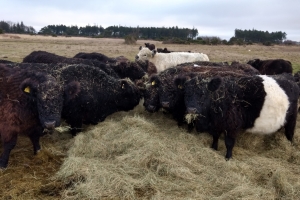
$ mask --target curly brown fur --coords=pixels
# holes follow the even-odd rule
[[[16,144],[18,134],[24,134],[29,136],[33,145],[35,154],[40,149],[39,140],[40,136],[43,135],[43,128],[53,129],[55,126],[59,126],[62,108],[63,98],[63,91],[61,86],[54,77],[45,73],[34,70],[29,68],[23,69],[16,68],[2,64],[0,64],[0,78],[1,82],[0,87],[0,116],[1,120],[0,125],[0,130],[3,149],[0,159],[0,167],[5,168],[8,162],[10,152]]]

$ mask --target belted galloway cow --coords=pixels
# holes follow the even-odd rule
[[[264,135],[274,133],[282,127],[285,127],[285,135],[288,140],[292,142],[297,118],[298,101],[299,93],[299,88],[293,79],[292,74],[284,73],[284,74],[271,76],[261,75],[238,77],[212,77],[203,79],[202,77],[195,77],[185,82],[184,99],[188,114],[186,118],[192,118],[188,115],[194,115],[196,130],[200,132],[205,131],[209,132],[213,136],[213,141],[211,147],[216,150],[218,149],[218,140],[222,132],[225,136],[225,143],[227,151],[225,158],[229,160],[232,156],[232,150],[235,144],[235,141],[240,131],[244,130],[248,132],[260,134]]]

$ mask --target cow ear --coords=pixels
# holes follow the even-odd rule
[[[76,95],[78,95],[81,89],[80,88],[80,83],[77,81],[73,81],[69,83],[65,86],[64,91],[65,97],[67,101],[72,99],[75,98]]]
[[[216,78],[212,78],[208,84],[208,90],[212,91],[212,92],[218,89],[221,84],[222,81],[220,77],[214,77]]]
[[[150,81],[149,81],[151,85],[151,86],[156,87],[158,87],[160,84],[160,80],[158,76],[157,75],[153,75],[152,77],[151,75]]]
[[[37,92],[37,84],[34,82],[29,78],[26,79],[21,83],[20,88],[22,91],[23,92],[27,95],[29,95],[35,97]]]
[[[140,46],[139,49],[140,51],[142,48],[142,46]]]
[[[121,79],[121,83],[120,83],[122,91],[123,90],[125,90],[129,88],[130,86],[129,87],[129,82],[127,80],[123,79]]]
[[[174,83],[176,87],[176,88],[180,89],[180,90],[184,88],[184,84],[187,80],[187,77],[183,76],[182,76],[175,78]]]

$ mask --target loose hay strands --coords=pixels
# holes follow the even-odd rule
[[[176,123],[171,117],[161,112],[152,114],[144,111],[141,103],[135,110],[128,113],[124,112],[113,115],[103,122],[74,137],[74,143],[68,152],[68,156],[53,180],[63,185],[62,198],[67,199],[97,199],[101,198],[108,199],[235,199],[290,199],[299,195],[300,183],[299,176],[300,172],[299,165],[295,159],[299,158],[299,146],[290,146],[280,131],[272,137],[264,137],[243,133],[238,138],[234,153],[235,157],[229,161],[224,160],[225,145],[222,137],[219,146],[219,151],[215,151],[209,148],[212,138],[207,133],[196,134],[189,134],[183,129],[177,127]],[[299,141],[299,133],[294,139]],[[284,160],[276,159],[276,157],[284,157]]]
[[[197,114],[186,114],[185,117],[186,122],[189,124],[193,122],[195,120],[196,120],[199,115]]]
[[[19,137],[17,147],[12,151],[8,168],[0,172],[0,196],[4,199],[124,199],[210,199],[218,200],[226,199],[279,199],[284,200],[299,199],[300,183],[300,128],[298,119],[293,145],[292,147],[281,131],[272,136],[260,136],[244,133],[238,136],[234,150],[234,158],[226,163],[224,158],[225,150],[224,142],[222,136],[219,142],[219,150],[215,151],[210,148],[212,137],[205,133],[198,133],[187,134],[185,130],[179,128],[169,115],[158,113],[148,114],[141,106],[129,113],[117,113],[95,126],[86,127],[79,135],[74,138],[64,130],[58,130],[62,133],[40,138],[43,148],[55,155],[66,155],[65,160],[60,161],[43,159],[41,163],[32,154],[32,146],[28,138]],[[10,61],[21,62],[24,57],[35,50],[43,50],[63,56],[72,57],[79,52],[100,52],[110,57],[123,55],[133,61],[139,47],[150,41],[138,40],[136,45],[124,45],[124,39],[92,38],[75,37],[67,38],[63,36],[53,37],[20,34],[21,39],[14,40],[0,36],[1,49],[0,55]],[[299,46],[288,46],[276,45],[269,47],[258,45],[252,45],[247,48],[235,45],[221,45],[217,47],[209,45],[172,45],[171,49],[177,51],[190,51],[207,53],[212,61],[229,61],[236,60],[242,62],[255,58],[268,59],[282,57],[292,61],[295,73],[300,67]],[[90,147],[90,143],[101,146]],[[55,178],[49,179],[58,171]],[[62,161],[64,163],[59,170]],[[67,46],[71,47],[66,51]]]

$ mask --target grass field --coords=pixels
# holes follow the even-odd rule
[[[83,132],[72,138],[65,126],[60,127],[51,135],[47,135],[41,138],[42,150],[37,156],[33,156],[32,146],[28,138],[20,136],[17,145],[11,154],[8,168],[0,172],[0,195],[2,199],[206,199],[224,200],[233,199],[300,199],[300,125],[298,117],[293,146],[288,142],[281,130],[270,136],[262,136],[245,133],[241,133],[238,138],[233,153],[233,159],[225,161],[224,157],[226,149],[223,138],[220,139],[219,150],[215,151],[209,148],[212,138],[206,133],[187,133],[184,127],[179,128],[171,116],[162,112],[154,113],[149,113],[144,110],[141,102],[135,109],[129,112],[119,112],[110,116],[104,121],[95,126],[85,126]],[[124,56],[133,61],[140,45],[144,46],[145,42],[153,43],[159,48],[167,47],[169,50],[201,52],[207,54],[211,61],[239,61],[243,63],[255,58],[265,59],[280,58],[291,61],[295,72],[300,70],[300,46],[263,46],[259,45],[241,46],[177,45],[165,45],[157,41],[138,40],[135,45],[125,45],[123,39],[101,39],[70,37],[35,36],[23,35],[6,35],[0,35],[0,59],[21,62],[24,57],[33,51],[42,50],[68,57],[72,57],[79,52],[99,52],[111,57]]]

